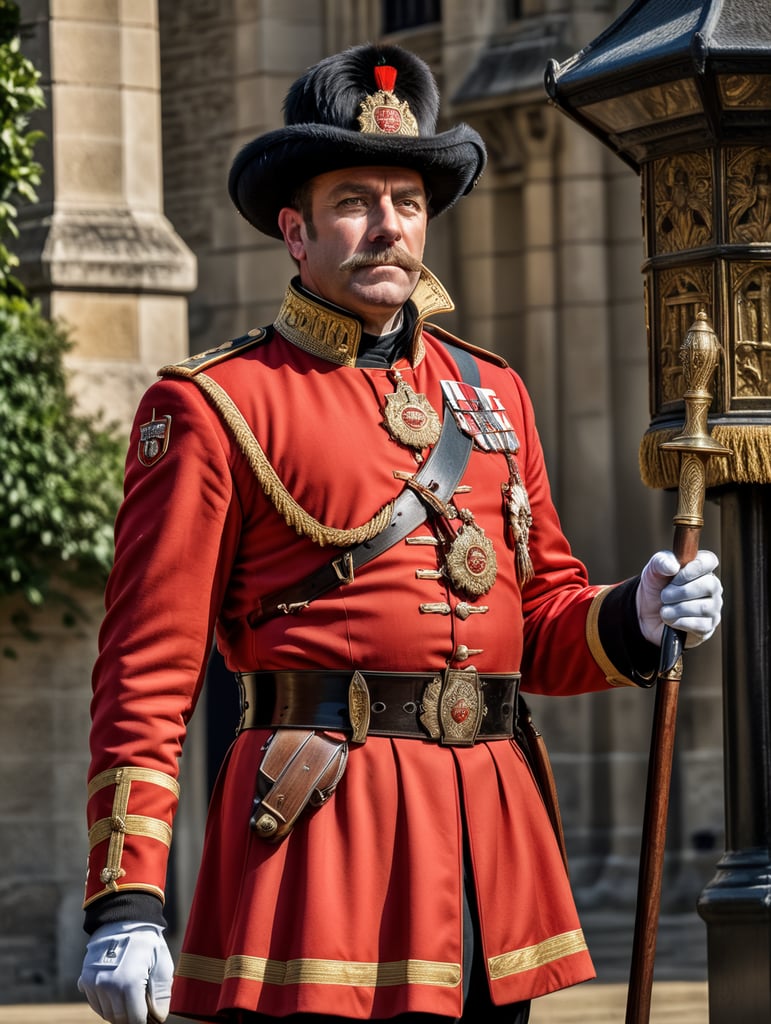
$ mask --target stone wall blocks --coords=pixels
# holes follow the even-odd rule
[[[281,112],[286,95],[296,76],[296,70],[268,75],[262,73],[242,76],[236,81],[233,96],[234,111],[232,121],[237,134],[233,142],[233,157],[241,146],[263,132],[279,127],[282,123]]]
[[[41,83],[45,88],[50,80],[51,51],[50,44],[50,23],[48,19],[49,0],[24,0],[20,6],[21,26],[24,53],[41,73],[42,77]]]
[[[119,86],[121,82],[121,31],[117,22],[107,22],[102,24],[57,20],[53,20],[50,25],[51,37],[51,78],[56,83],[75,83]]]
[[[70,388],[74,398],[80,407],[91,413],[101,411],[107,422],[117,424],[123,431],[128,446],[129,430],[141,396],[157,378],[157,369],[163,364],[163,360],[152,360],[146,365],[115,360],[81,359],[70,357],[67,364],[73,375]]]
[[[158,214],[134,212],[116,205],[112,208],[63,210],[37,224],[27,221],[23,226],[21,251],[23,280],[32,289],[46,283],[55,288],[102,289],[124,291],[128,288],[149,291],[186,293],[194,289],[197,281],[197,265],[195,257],[175,232],[166,218]]]
[[[123,147],[120,139],[81,138],[61,136],[54,139],[54,165],[57,170],[56,192],[58,200],[84,204],[96,200],[106,204],[119,204],[123,197]]]
[[[33,879],[44,889],[56,875],[55,857],[56,853],[51,842],[51,828],[47,808],[42,808],[34,817],[4,821],[0,830],[0,877],[7,882],[12,879],[23,884],[26,879]],[[30,915],[37,913],[33,904],[30,908]]]
[[[608,244],[608,268],[609,272],[608,293],[609,304],[627,304],[636,303],[640,311],[640,318],[643,313],[643,280],[640,270],[641,255],[639,240]]]
[[[560,250],[561,282],[561,299],[566,306],[577,304],[596,303],[605,304],[608,300],[608,257],[606,244],[598,240],[594,242],[582,242],[563,245]]]
[[[463,267],[464,290],[467,297],[473,297],[472,301],[477,307],[489,310],[495,308],[495,283],[494,276],[496,269],[496,263],[491,256],[464,260]]]
[[[57,137],[75,138],[81,146],[85,138],[95,138],[120,142],[122,130],[122,105],[120,92],[110,87],[89,85],[75,83],[58,86],[56,94],[55,127]]]
[[[294,272],[294,267],[285,251],[278,257],[271,251],[257,249],[241,255],[236,269],[237,293],[240,301],[245,302],[253,301],[253,297],[275,296],[278,301],[271,318],[271,322],[285,292],[287,283]],[[227,275],[227,266],[220,269]]]
[[[591,240],[605,243],[606,233],[606,193],[594,177],[573,177],[566,180],[561,184],[559,194],[560,211],[559,216],[559,230],[561,240],[566,243],[576,241]]]
[[[142,88],[157,92],[160,86],[160,73],[157,30],[151,26],[123,27],[121,34],[122,84],[124,88]]]
[[[639,282],[639,296],[625,299],[615,298],[615,290],[611,288],[612,297],[609,306],[610,342],[615,367],[626,367],[630,381],[636,382],[636,389],[643,397],[646,403],[645,427],[648,427],[647,399],[648,389],[648,352],[645,331],[644,314],[642,304],[642,283]]]
[[[57,19],[77,21],[106,22],[112,23],[120,19],[121,0],[49,0],[48,4],[50,16]],[[138,4],[143,0],[137,0]]]
[[[608,364],[608,347],[606,309],[604,305],[585,304],[564,308],[561,320],[562,328],[561,347],[563,355],[562,364],[566,383],[564,400],[566,411],[589,411],[609,414],[607,389],[610,378],[610,368]]]
[[[581,177],[587,175],[601,177],[605,165],[606,153],[605,146],[597,139],[575,123],[563,117],[561,121],[562,143],[558,150],[558,169],[560,178]],[[553,111],[554,116],[559,116],[557,111]]]
[[[185,297],[174,295],[160,295],[142,294],[138,300],[138,329],[140,362],[148,367],[159,368],[163,365],[179,362],[189,356],[188,319],[188,303]]]
[[[157,29],[158,25],[158,5],[165,0],[117,0],[120,22],[125,25],[134,24],[143,25]],[[83,0],[87,5],[90,0]],[[179,6],[186,7],[186,3]]]
[[[0,692],[0,719],[3,723],[3,759],[12,758],[17,766],[19,757],[25,757],[29,754],[30,737],[38,736],[48,738],[53,734],[55,710],[48,691],[34,689],[35,677],[21,677],[28,687],[27,692],[10,689],[6,686]]]
[[[125,202],[133,211],[147,215],[159,215],[162,208],[163,178],[161,145],[161,115],[157,94],[151,90],[128,89],[123,92],[122,114],[123,180]]]
[[[552,307],[555,301],[557,290],[557,283],[555,279],[554,267],[555,261],[553,249],[538,249],[532,248],[520,258],[524,273],[523,301],[529,307]]]
[[[13,754],[8,750],[0,759],[0,822],[6,822],[28,816],[32,813],[41,812],[49,806],[53,787],[53,774],[55,767],[49,758],[44,760],[39,753],[29,755],[29,738],[23,745],[27,751]],[[12,716],[16,721],[19,725],[18,716]],[[7,826],[0,826],[0,832]],[[0,708],[6,703],[2,701]]]
[[[292,24],[303,24],[310,23],[318,25],[323,19],[323,4],[311,3],[306,0],[263,0],[259,5],[260,16],[266,23],[282,22]],[[255,18],[255,5],[254,0],[234,0],[233,18],[240,24],[247,23]]]
[[[641,191],[640,179],[633,170],[619,162],[619,166],[608,176],[605,190],[608,204],[609,226],[612,237],[629,239],[637,245],[641,261],[643,257]]]
[[[256,307],[248,304],[239,306],[229,305],[207,308],[205,317],[197,319],[193,311],[190,327],[190,348],[193,353],[200,352],[219,344],[226,340],[240,336],[253,327],[271,323],[275,316],[276,308],[275,302]]]
[[[243,74],[258,71],[269,74],[275,72],[289,74],[293,81],[299,70],[311,65],[323,56],[319,48],[319,33],[316,24],[291,23],[284,19],[263,19],[242,24],[236,38],[236,58],[238,71]]]

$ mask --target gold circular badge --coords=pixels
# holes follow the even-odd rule
[[[487,593],[494,583],[497,575],[497,560],[492,542],[486,537],[482,529],[473,522],[465,522],[460,528],[447,553],[445,561],[446,572],[452,583],[458,588],[473,596],[477,596]]]
[[[395,439],[409,446],[420,449],[431,446],[438,440],[441,430],[441,421],[425,395],[416,393],[405,381],[399,379],[395,393],[386,396],[386,403],[384,413],[384,425],[389,434]]]

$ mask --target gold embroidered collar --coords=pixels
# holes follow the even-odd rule
[[[274,323],[276,330],[285,338],[305,351],[339,365],[355,366],[362,330],[361,322],[342,308],[316,300],[298,289],[296,279],[289,284],[284,300]],[[421,362],[424,352],[421,334],[423,322],[432,314],[454,310],[454,305],[448,293],[435,276],[424,267],[418,282],[410,298],[418,312],[413,336],[410,362],[414,366]]]

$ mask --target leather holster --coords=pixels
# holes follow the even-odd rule
[[[307,805],[320,806],[329,798],[343,775],[347,763],[348,747],[346,740],[323,732],[292,728],[278,728],[269,740],[258,771],[253,810],[250,825],[262,838],[272,841],[281,840],[290,833],[301,813]]]

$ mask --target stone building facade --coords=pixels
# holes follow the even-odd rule
[[[501,354],[524,376],[532,395],[564,529],[595,580],[613,582],[638,571],[653,549],[670,543],[673,497],[643,488],[636,457],[648,420],[648,363],[643,307],[639,181],[627,167],[547,104],[542,82],[546,60],[572,55],[607,25],[621,7],[610,0],[316,0],[21,0],[25,49],[42,72],[49,104],[40,121],[47,138],[39,152],[46,171],[40,202],[23,214],[22,269],[33,294],[74,329],[73,386],[82,403],[107,410],[127,425],[138,396],[160,366],[272,320],[293,267],[280,244],[258,235],[232,208],[226,192],[227,170],[240,144],[278,124],[285,89],[308,64],[347,45],[383,38],[407,45],[429,61],[441,86],[443,121],[467,120],[489,145],[489,168],[473,194],[431,225],[426,261],[456,299],[457,311],[443,321],[447,329]],[[61,631],[53,614],[41,624],[39,643],[16,642],[17,661],[0,665],[0,911],[7,923],[0,941],[0,1002],[78,999],[75,982],[84,944],[79,908],[85,859],[84,805],[89,683],[102,597],[88,594],[91,620],[74,631]],[[602,978],[623,979],[628,971],[653,694],[621,691],[588,697],[532,701],[538,722],[547,736],[561,794],[573,883]],[[660,944],[668,952],[661,976],[704,976],[706,956],[695,903],[722,849],[721,685],[718,641],[691,656],[681,699]],[[196,865],[209,782],[230,714],[212,686],[188,740],[170,878],[172,945],[177,941]],[[708,508],[705,541],[717,549],[717,514]]]

